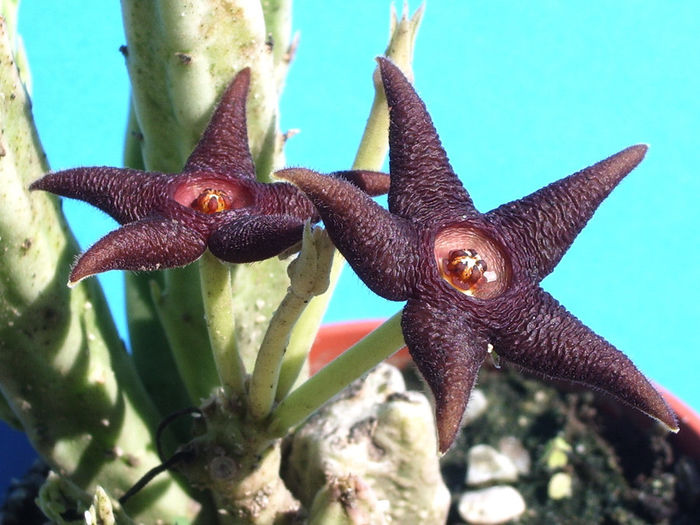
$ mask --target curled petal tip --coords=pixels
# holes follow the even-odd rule
[[[70,275],[69,284],[75,284],[84,278],[111,270],[148,271],[183,266],[192,262],[202,255],[206,247],[205,240],[197,233],[176,222],[166,219],[147,219],[130,223],[110,233],[98,241],[79,257]]]
[[[445,454],[453,444],[461,427],[461,422],[465,407],[439,407],[436,401],[436,421],[438,437],[438,447],[440,454]],[[448,410],[451,409],[457,408],[457,410]]]
[[[276,172],[274,176],[292,183],[300,188],[304,193],[313,193],[318,190],[322,189],[326,182],[328,182],[328,177],[309,169],[303,168],[286,168]]]
[[[53,173],[48,173],[39,178],[30,184],[28,188],[31,191],[39,190],[43,190],[48,191],[54,193],[59,193],[55,190],[57,190],[56,178]]]
[[[72,280],[74,279],[70,278],[67,283],[67,287],[72,289],[73,288],[79,284],[79,282],[83,279]]]
[[[111,269],[106,267],[103,269],[95,268],[91,268],[91,266],[95,266],[95,254],[90,254],[90,249],[88,251],[82,254],[77,260],[71,271],[67,285],[69,288],[73,288],[78,285],[81,281],[98,273]]]

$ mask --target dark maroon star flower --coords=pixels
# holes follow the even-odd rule
[[[644,145],[633,146],[582,171],[558,181],[530,195],[484,214],[478,212],[452,169],[424,105],[408,81],[392,63],[380,57],[379,62],[390,111],[390,167],[389,212],[349,184],[302,169],[283,170],[278,175],[298,185],[316,205],[332,239],[361,279],[376,293],[388,299],[408,301],[402,313],[402,331],[410,353],[434,395],[440,452],[447,451],[455,437],[479,369],[490,351],[526,369],[548,376],[574,381],[607,392],[664,423],[670,430],[677,430],[676,418],[662,397],[624,354],[586,327],[538,285],[551,272],[600,203],[627,173],[641,161],[647,149]]]
[[[108,213],[123,226],[101,239],[79,258],[70,275],[69,286],[84,278],[111,269],[134,270],[153,270],[187,265],[200,257],[207,247],[219,259],[236,263],[258,261],[277,255],[301,240],[304,221],[319,221],[314,205],[295,187],[288,183],[265,184],[255,180],[255,170],[248,144],[246,121],[246,101],[251,71],[247,68],[239,72],[225,92],[204,133],[179,175],[108,167],[75,168],[48,174],[29,187],[85,201]],[[338,176],[347,180],[373,195],[385,193],[388,187],[388,175],[371,172],[339,172]]]

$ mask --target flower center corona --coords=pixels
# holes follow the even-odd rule
[[[473,295],[475,287],[482,281],[492,281],[495,277],[492,272],[488,272],[485,260],[473,249],[459,249],[450,251],[447,258],[443,259],[441,267],[444,278],[453,286],[459,290],[469,295]]]
[[[191,207],[198,211],[208,214],[212,214],[228,210],[232,207],[231,201],[227,194],[224,191],[207,188],[192,202]]]

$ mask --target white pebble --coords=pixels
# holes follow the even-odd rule
[[[518,474],[525,475],[529,474],[531,465],[531,460],[529,452],[525,448],[520,440],[513,436],[507,436],[498,441],[498,450],[512,461],[517,470]]]
[[[458,512],[461,518],[471,524],[500,524],[518,518],[526,509],[525,501],[517,490],[510,486],[495,486],[487,488],[463,493],[458,504]]]
[[[467,485],[472,486],[495,481],[502,481],[509,482],[516,481],[518,477],[518,471],[512,460],[489,445],[480,444],[472,447],[467,454],[467,460],[468,464],[466,480]]]
[[[481,390],[476,387],[471,393],[464,415],[462,425],[464,426],[470,423],[479,417],[486,411],[488,404],[487,398]]]

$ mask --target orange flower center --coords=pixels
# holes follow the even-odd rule
[[[232,207],[231,201],[227,194],[224,191],[207,188],[194,200],[191,206],[198,211],[208,214],[212,214],[228,210]]]
[[[443,259],[441,266],[443,277],[453,286],[463,292],[472,295],[474,289],[478,283],[487,277],[487,267],[486,263],[476,251],[472,249],[459,249],[450,251],[447,258]]]

